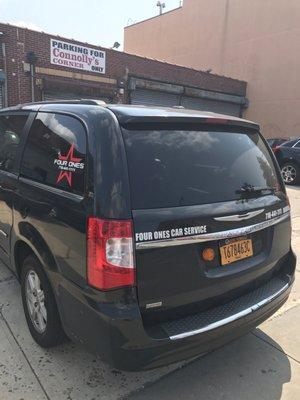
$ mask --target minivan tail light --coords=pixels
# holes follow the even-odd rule
[[[108,290],[124,286],[133,286],[135,283],[135,273],[133,253],[133,228],[131,220],[122,221],[116,220],[103,220],[89,216],[87,224],[87,276],[88,284],[100,290]]]

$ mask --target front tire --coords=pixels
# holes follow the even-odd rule
[[[48,279],[39,261],[32,255],[30,255],[24,259],[22,267],[21,282],[22,301],[25,315],[30,332],[33,338],[41,347],[48,348],[56,346],[62,343],[66,340],[66,336],[62,328],[59,314],[53,292]]]
[[[281,171],[284,182],[289,185],[294,185],[300,182],[300,171],[299,167],[295,164],[291,162],[287,162],[289,163],[285,163],[281,168]]]

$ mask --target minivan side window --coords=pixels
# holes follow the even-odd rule
[[[0,118],[0,170],[11,172],[16,172],[16,167],[15,163],[18,152],[18,148],[20,143],[21,135],[28,117],[28,114],[22,114],[18,115],[1,115]]]
[[[58,114],[40,112],[36,117],[30,130],[21,165],[21,176],[73,193],[80,194],[84,193],[84,184],[86,149],[86,132],[82,123],[74,117]]]

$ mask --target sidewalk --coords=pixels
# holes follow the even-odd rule
[[[0,264],[0,400],[73,400],[112,399],[127,398],[131,399],[190,400],[196,399],[211,400],[280,400],[298,400],[300,395],[300,269],[299,264],[295,283],[290,299],[281,310],[252,333],[202,358],[184,365],[177,365],[149,372],[139,373],[125,373],[113,370],[97,358],[71,343],[52,350],[44,350],[35,344],[28,332],[22,310],[19,285],[16,280],[4,265]],[[300,188],[288,190],[293,208],[293,244],[300,260]]]
[[[176,368],[176,366],[169,367],[153,371],[141,373],[125,373],[113,370],[96,357],[70,342],[62,346],[49,350],[42,349],[33,341],[28,331],[21,303],[19,283],[14,278],[0,283],[0,304],[2,305],[0,317],[0,400],[22,400],[44,399],[45,393],[48,395],[47,399],[55,400],[116,399],[140,388],[147,382],[153,381]]]

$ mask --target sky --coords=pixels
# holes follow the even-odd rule
[[[111,47],[116,41],[123,45],[123,28],[128,25],[153,16],[158,14],[157,0],[0,0],[0,22],[15,24],[37,30],[43,31],[47,33],[54,34],[105,47]],[[165,11],[175,8],[179,6],[180,0],[164,0],[166,6]]]

